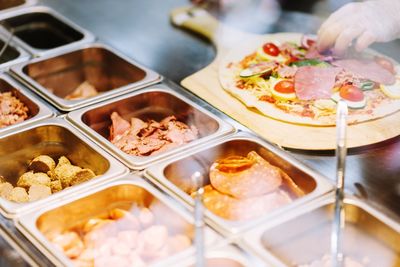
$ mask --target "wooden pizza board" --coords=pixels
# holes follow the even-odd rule
[[[269,35],[260,35],[242,32],[221,24],[207,12],[197,8],[187,7],[174,10],[171,14],[172,22],[177,26],[199,33],[212,41],[217,48],[217,56],[211,64],[183,80],[181,85],[223,112],[267,140],[283,147],[308,150],[331,150],[336,148],[336,127],[320,127],[292,124],[270,118],[262,114],[255,109],[249,109],[245,105],[222,88],[218,77],[219,64],[226,55],[232,46],[239,43],[259,41],[261,37],[267,40]],[[398,136],[400,132],[400,111],[386,117],[349,126],[347,134],[347,147],[358,147],[373,144]]]

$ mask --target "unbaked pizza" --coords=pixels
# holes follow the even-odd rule
[[[400,68],[390,59],[371,51],[348,58],[338,58],[331,53],[321,54],[316,48],[316,43],[314,38],[297,34],[277,34],[272,36],[270,40],[251,44],[241,50],[235,50],[228,55],[220,69],[220,80],[224,89],[243,102],[246,106],[255,108],[264,115],[280,120],[292,123],[321,126],[335,125],[336,103],[341,99],[347,102],[349,109],[348,123],[358,123],[383,117],[400,110]]]

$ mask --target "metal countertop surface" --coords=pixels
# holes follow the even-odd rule
[[[184,0],[144,0],[140,1],[130,0],[100,0],[96,1],[90,0],[48,0],[40,2],[51,7],[71,19],[120,51],[161,74],[167,79],[179,84],[182,79],[210,64],[215,55],[215,49],[208,41],[196,35],[173,26],[169,21],[169,14],[172,9],[188,5],[190,1]],[[386,142],[373,146],[350,150],[347,161],[346,180],[346,187],[357,195],[367,198],[384,209],[388,209],[395,214],[400,214],[400,138],[395,138]],[[273,25],[262,25],[262,18],[256,18],[257,28],[251,22],[245,23],[239,18],[233,17],[223,11],[214,12],[221,20],[246,31],[261,33],[286,31],[311,33],[315,33],[323,19],[333,10],[350,1],[340,0],[313,1],[309,0],[294,4],[287,1],[279,18]],[[326,151],[319,152],[299,151],[290,151],[298,158],[332,179],[335,175],[335,159],[332,152]],[[376,45],[373,47],[400,61],[400,41]],[[258,2],[246,0],[250,3]]]
[[[194,34],[174,27],[169,21],[169,12],[174,8],[189,5],[189,0],[96,0],[44,0],[39,2],[51,7],[128,56],[163,75],[166,79],[178,84],[184,78],[208,65],[213,59],[216,53],[212,45],[206,40]],[[398,219],[400,214],[400,137],[376,145],[350,150],[347,160],[346,179],[346,187],[355,194],[366,199],[385,212]],[[226,21],[244,30],[260,33],[285,31],[315,33],[324,17],[336,8],[349,1],[343,0],[317,1],[311,0],[301,1],[300,5],[283,4],[284,9],[276,23],[268,26],[254,28],[251,23],[247,24],[231,18],[228,14],[221,12],[214,12],[221,20]],[[318,152],[287,150],[299,159],[331,179],[335,178],[335,159],[332,151],[322,151]],[[385,44],[375,45],[374,48],[400,61],[400,41]]]

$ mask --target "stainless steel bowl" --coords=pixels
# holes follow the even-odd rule
[[[96,184],[111,180],[121,175],[126,174],[128,170],[121,164],[98,147],[92,142],[88,140],[64,120],[60,118],[55,118],[38,122],[35,124],[22,128],[3,136],[0,140],[0,175],[4,176],[8,181],[14,185],[21,174],[27,171],[27,163],[35,157],[42,154],[57,158],[63,155],[70,159],[71,162],[85,168],[89,168],[93,170],[97,176],[89,181],[63,190],[44,199],[33,202],[25,203],[16,203],[0,198],[0,210],[6,217],[14,217],[28,211],[32,211],[48,205],[54,201],[61,199],[68,199],[81,191],[91,187]]]
[[[151,205],[157,205],[157,209],[161,209],[166,213],[162,223],[169,226],[171,231],[179,231],[176,233],[184,233],[191,237],[193,236],[193,219],[185,210],[170,199],[144,181],[139,177],[131,174],[125,177],[97,187],[88,190],[80,195],[76,195],[68,200],[62,199],[58,202],[43,208],[40,213],[36,212],[32,212],[24,215],[18,219],[17,226],[20,231],[25,235],[48,257],[58,266],[63,265],[68,266],[72,266],[72,262],[45,237],[46,235],[60,233],[71,228],[91,218],[103,215],[108,211],[114,208],[120,208],[128,210],[133,206],[149,207]],[[193,253],[195,248],[191,247],[186,250],[157,262],[157,266],[174,266]],[[211,246],[221,241],[218,235],[210,229],[206,227],[205,231],[206,245]]]
[[[320,199],[303,207],[295,212],[277,220],[273,220],[266,224],[245,234],[242,242],[244,247],[254,252],[266,260],[273,263],[273,266],[293,266],[297,264],[308,264],[316,260],[320,260],[324,255],[330,255],[330,238],[332,223],[334,197],[332,193]],[[400,225],[367,204],[353,197],[348,196],[345,200],[345,225],[343,239],[344,256],[361,263],[367,263],[366,266],[376,266],[385,267],[400,266]]]
[[[286,213],[288,213],[305,203],[332,190],[333,188],[332,184],[325,178],[296,160],[287,153],[247,133],[242,132],[225,138],[197,149],[177,158],[157,164],[148,168],[145,173],[148,178],[169,192],[176,198],[192,207],[195,203],[189,194],[193,187],[190,177],[197,171],[203,174],[205,180],[203,185],[209,185],[209,169],[211,165],[215,160],[234,155],[237,156],[245,156],[251,151],[255,151],[261,156],[273,165],[278,167],[288,174],[297,185],[302,189],[305,194],[303,197],[296,198],[293,202],[276,209],[266,214],[262,214],[257,218],[240,221],[226,220],[207,210],[206,215],[210,224],[223,233],[230,235],[239,233],[269,219],[281,216]]]
[[[223,121],[219,118],[187,98],[177,93],[165,86],[159,85],[153,88],[147,88],[140,91],[131,93],[103,103],[69,113],[67,117],[70,120],[85,132],[102,144],[111,153],[125,164],[132,169],[142,169],[159,160],[175,156],[179,153],[187,153],[189,149],[199,146],[223,135],[233,132],[233,127]],[[133,117],[137,117],[145,121],[149,119],[160,120],[171,115],[175,115],[178,119],[187,124],[196,126],[199,131],[200,138],[182,146],[154,155],[141,157],[130,155],[122,151],[108,140],[109,134],[109,128],[111,124],[110,116],[113,111],[117,111],[120,115],[126,119]]]
[[[12,132],[19,128],[32,123],[54,116],[53,112],[40,100],[31,93],[20,84],[15,81],[10,77],[6,74],[0,74],[0,93],[11,92],[27,106],[29,110],[29,118],[22,122],[12,125],[0,129],[0,136],[4,135],[5,133]]]
[[[12,67],[11,72],[28,86],[54,105],[57,108],[64,111],[69,111],[93,104],[151,84],[159,82],[161,78],[158,74],[142,66],[121,54],[114,49],[104,44],[98,43],[84,45],[78,49],[32,60]],[[85,81],[87,81],[95,87],[100,93],[97,95],[86,99],[74,100],[63,99]]]
[[[66,49],[70,49],[81,46],[82,44],[93,41],[94,37],[91,33],[69,20],[50,8],[43,6],[31,6],[33,7],[20,8],[4,13],[0,13],[0,18],[1,32],[8,37],[13,31],[13,38],[18,45],[22,47],[34,56],[42,56]]]

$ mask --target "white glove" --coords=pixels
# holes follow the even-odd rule
[[[371,44],[375,42],[387,42],[400,37],[400,0],[374,0],[364,2],[350,3],[344,6],[332,14],[322,25],[318,33],[318,50],[323,51],[333,47],[334,54],[343,54],[355,39],[355,49],[359,52],[365,49]]]

